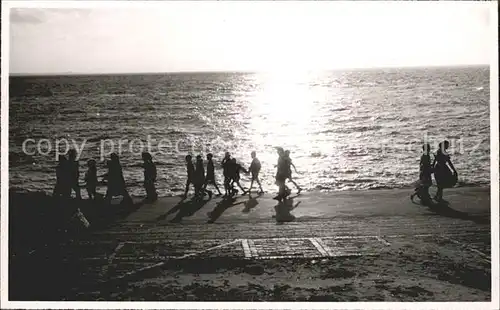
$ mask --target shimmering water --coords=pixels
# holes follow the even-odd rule
[[[85,163],[88,158],[100,159],[100,146],[102,142],[109,154],[112,139],[117,152],[119,139],[149,141],[159,172],[158,188],[161,195],[177,194],[182,190],[185,180],[184,156],[189,152],[195,155],[213,152],[218,162],[227,149],[244,165],[249,166],[251,150],[255,150],[263,166],[262,177],[265,189],[275,191],[274,180],[276,158],[274,145],[291,150],[291,156],[299,172],[295,176],[298,183],[308,190],[331,190],[396,188],[410,186],[418,177],[418,163],[421,145],[425,137],[435,148],[438,142],[446,138],[452,142],[450,153],[458,171],[461,184],[489,184],[489,133],[489,69],[485,67],[384,69],[306,73],[263,74],[259,73],[189,73],[145,75],[11,77],[9,123],[10,186],[30,190],[51,190],[55,180],[55,139],[73,139],[80,145],[86,139],[81,158],[81,172],[86,170]],[[121,155],[126,180],[135,195],[143,195],[139,141],[133,142],[134,155],[130,151],[130,144],[123,141]],[[25,155],[21,144],[30,137],[36,142],[48,138],[54,149],[47,155]],[[99,174],[105,172],[101,161]],[[162,148],[158,149],[158,142],[163,139]]]

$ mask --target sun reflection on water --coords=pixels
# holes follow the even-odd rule
[[[254,143],[269,146],[281,145],[286,146],[299,146],[303,149],[307,149],[314,145],[309,135],[319,128],[317,119],[320,115],[320,105],[322,90],[317,87],[313,87],[313,76],[305,74],[283,73],[268,73],[256,75],[254,79],[256,86],[250,99],[251,115],[250,124],[253,134],[252,138]]]

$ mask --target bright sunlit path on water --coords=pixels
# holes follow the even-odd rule
[[[284,74],[256,75],[255,79],[259,86],[255,90],[251,103],[252,114],[251,121],[256,142],[268,144],[276,144],[276,141],[282,141],[283,144],[296,143],[306,137],[308,132],[312,129],[314,116],[317,111],[317,101],[315,97],[317,90],[311,87],[309,79],[290,73]],[[262,137],[263,134],[267,134],[266,136]]]
[[[327,98],[331,98],[336,89],[329,89],[315,81],[322,77],[317,74],[298,71],[285,71],[256,74],[252,82],[258,85],[250,96],[250,127],[252,135],[252,142],[257,145],[267,146],[271,152],[266,152],[260,156],[269,156],[269,160],[276,161],[276,156],[273,147],[278,146],[289,148],[293,153],[299,150],[301,155],[328,153],[333,149],[332,141],[323,141],[319,133],[324,125],[325,119],[321,116],[326,112],[324,103]],[[314,163],[314,157],[307,156],[298,158],[298,162],[304,167],[311,167]],[[307,170],[302,169],[305,176]]]

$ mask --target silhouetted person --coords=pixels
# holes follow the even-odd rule
[[[282,147],[277,147],[278,158],[276,178],[276,186],[277,184],[279,188],[278,195],[272,198],[280,201],[288,195],[290,194],[290,191],[286,185],[285,182],[287,178],[287,163],[285,159],[285,153]]]
[[[196,166],[194,178],[195,193],[195,197],[200,198],[198,199],[204,198],[202,197],[208,193],[210,200],[213,194],[210,190],[209,191],[204,188],[205,178],[205,173],[203,160],[200,154],[196,158]]]
[[[291,182],[292,182],[297,189],[298,190],[297,194],[301,194],[299,193],[303,190],[298,185],[292,178],[292,172],[291,167],[292,169],[292,166],[296,173],[298,173],[295,166],[292,161],[290,157],[290,151],[288,150],[287,149],[284,153],[284,159],[285,163],[284,165],[286,168],[286,178]]]
[[[110,160],[107,164],[108,172],[102,177],[107,180],[107,189],[105,197],[105,202],[110,203],[113,197],[118,196],[123,196],[123,202],[129,204],[133,204],[132,199],[126,188],[126,186],[123,174],[122,167],[117,154],[113,152],[110,156]]]
[[[214,186],[217,191],[218,191],[218,195],[222,195],[221,191],[219,189],[215,179],[215,175],[213,159],[213,155],[210,153],[208,154],[207,155],[207,167],[205,180],[204,185],[204,189],[206,189],[209,184]]]
[[[265,191],[263,191],[259,177],[259,175],[261,168],[261,164],[259,160],[256,156],[256,152],[252,150],[251,154],[252,160],[249,170],[250,172],[252,177],[250,186],[248,190],[249,195],[251,191],[253,186],[254,180],[258,185],[260,190],[259,193],[263,193]]]
[[[426,143],[423,147],[423,154],[420,160],[420,164],[419,183],[413,194],[410,197],[413,202],[414,197],[416,196],[420,199],[422,203],[426,205],[431,203],[431,198],[429,193],[429,189],[432,184],[432,168],[430,154],[430,145]]]
[[[447,154],[447,150],[450,145],[449,141],[445,140],[439,144],[439,148],[436,153],[433,164],[434,176],[435,177],[438,189],[435,197],[433,198],[438,202],[447,202],[443,198],[443,189],[452,187],[456,184],[458,176],[457,172],[450,159],[450,155]]]
[[[223,167],[224,185],[225,193],[224,197],[231,195],[232,191],[231,184],[231,165],[230,160],[231,162],[231,157],[229,152],[226,152],[224,157],[221,163],[222,169]]]
[[[245,174],[249,172],[238,163],[237,162],[235,158],[232,158],[230,162],[231,184],[231,188],[234,189],[234,184],[235,182],[242,191],[242,195],[247,193],[246,192],[245,190],[240,183],[240,173],[242,170]],[[237,194],[237,191],[233,190],[233,194]]]
[[[157,169],[155,164],[153,161],[151,154],[147,152],[143,152],[142,154],[144,173],[144,186],[146,193],[146,200],[152,202],[157,200],[158,196],[155,186],[157,175]]]
[[[73,190],[75,191],[76,197],[77,199],[81,199],[81,195],[79,183],[79,164],[77,160],[76,159],[77,155],[76,150],[72,149],[68,151],[68,171],[69,175],[70,191]]]
[[[58,164],[56,167],[56,182],[53,193],[53,197],[59,197],[68,198],[71,192],[68,167],[68,163],[67,158],[63,155],[59,155],[58,160]]]
[[[192,185],[195,186],[194,180],[194,176],[195,170],[194,166],[192,162],[192,157],[191,155],[187,155],[185,158],[186,163],[187,175],[187,179],[186,183],[185,192],[183,196],[183,198],[186,198],[188,193],[190,184],[194,184]]]
[[[85,185],[89,198],[90,199],[92,200],[96,198],[96,190],[98,182],[97,174],[96,161],[91,159],[87,161],[88,170],[87,171],[85,175],[85,180],[86,184]]]

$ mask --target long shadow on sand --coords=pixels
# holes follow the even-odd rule
[[[259,203],[257,199],[262,196],[262,194],[258,194],[256,197],[252,197],[252,195],[249,195],[249,199],[246,201],[244,203],[245,208],[241,211],[244,213],[248,213],[256,207]]]
[[[447,217],[461,219],[466,220],[470,220],[478,224],[490,224],[490,218],[489,214],[485,215],[477,214],[471,214],[453,209],[449,205],[449,204],[444,202],[442,203],[434,203],[427,206],[429,210],[439,215]]]
[[[227,197],[222,199],[219,203],[217,203],[215,207],[212,211],[208,213],[209,218],[208,223],[214,223],[228,208],[245,203],[244,201],[236,203],[235,204],[236,198],[231,196],[232,197]]]
[[[193,215],[205,205],[210,200],[197,200],[195,199],[187,200],[182,199],[182,200],[166,213],[160,216],[155,220],[159,221],[164,220],[171,214],[177,213],[173,219],[169,222],[175,223],[180,222],[184,217],[188,217]]]
[[[276,219],[277,224],[282,224],[286,222],[291,222],[295,220],[296,219],[294,215],[290,213],[293,210],[302,202],[298,200],[298,202],[294,204],[294,200],[298,195],[295,196],[287,198],[282,201],[278,202],[278,204],[274,207],[275,209],[276,215],[272,215],[274,216],[272,217]]]
[[[161,221],[166,219],[169,216],[167,215],[173,214],[179,211],[183,206],[187,205],[192,202],[190,201],[191,200],[187,201],[185,199],[181,199],[177,204],[164,214],[163,214],[156,218],[157,221]]]

